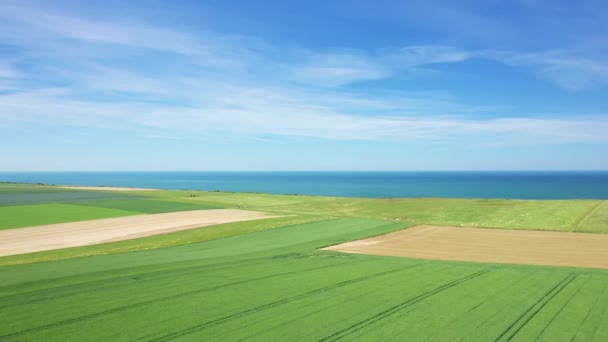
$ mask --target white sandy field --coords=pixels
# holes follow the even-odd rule
[[[148,214],[56,224],[4,230],[0,230],[0,256],[14,255],[28,253],[64,248],[82,246],[124,240],[196,228],[226,223],[276,217],[260,212],[235,209],[212,209],[154,214]]]

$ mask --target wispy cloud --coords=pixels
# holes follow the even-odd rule
[[[407,46],[400,49],[394,58],[400,65],[409,67],[433,64],[452,63],[464,61],[474,56],[475,53],[468,51],[448,46],[438,45],[418,45],[414,46]]]
[[[295,96],[290,90],[272,89],[231,88],[228,96],[211,98],[207,105],[199,104],[193,107],[177,106],[165,107],[142,103],[96,104],[84,101],[65,100],[59,101],[63,92],[49,92],[11,95],[0,97],[0,108],[3,114],[17,111],[23,115],[8,117],[23,122],[51,122],[55,125],[64,126],[138,130],[147,132],[151,130],[161,132],[150,136],[191,136],[196,134],[225,132],[255,135],[275,135],[309,137],[326,139],[353,140],[388,139],[399,141],[422,141],[438,143],[464,142],[502,145],[539,143],[608,142],[608,115],[579,118],[470,118],[463,114],[424,115],[425,110],[416,106],[427,102],[398,103],[384,99],[385,103],[358,103],[365,112],[383,107],[384,114],[377,116],[358,116],[347,113],[352,102],[357,100],[346,96],[337,96],[316,102],[312,93]],[[460,108],[464,111],[473,111],[477,108]],[[403,110],[409,106],[409,112]]]
[[[501,111],[503,106],[490,107],[464,103],[441,96],[403,92],[396,94],[368,93],[346,87],[358,82],[389,79],[406,70],[438,64],[457,63],[473,58],[499,59],[507,64],[532,68],[545,77],[569,89],[577,90],[605,83],[608,78],[605,64],[600,61],[570,57],[566,54],[545,53],[531,54],[461,49],[445,45],[416,45],[371,52],[355,50],[329,51],[294,48],[286,56],[275,54],[280,48],[267,44],[257,38],[188,30],[178,31],[161,26],[106,19],[77,18],[45,9],[5,4],[0,6],[0,38],[14,49],[26,67],[18,69],[0,67],[0,75],[18,85],[0,96],[0,115],[4,124],[21,125],[43,122],[52,125],[140,131],[147,137],[170,139],[205,132],[226,132],[238,134],[295,136],[345,140],[391,139],[406,141],[420,140],[447,143],[457,140],[500,144],[527,143],[608,142],[608,115],[600,115],[571,118],[552,116],[530,118],[499,115],[487,116],[481,115]]]
[[[603,54],[599,57],[582,55],[576,51],[547,51],[549,52],[531,53],[507,54],[504,59],[505,63],[517,66],[523,66],[529,68],[540,76],[570,91],[581,91],[608,85],[608,61]]]
[[[12,64],[8,61],[0,61],[0,78],[13,78],[17,77],[18,73]]]
[[[387,66],[380,63],[369,56],[358,52],[330,53],[321,53],[307,52],[301,63],[292,67],[294,78],[315,85],[334,87],[358,81],[375,80],[386,78],[392,73]]]

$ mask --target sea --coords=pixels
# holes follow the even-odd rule
[[[608,199],[608,171],[516,171],[432,172],[350,172],[333,172],[0,172],[0,182],[16,182],[66,185],[111,186],[237,192],[259,192],[264,193],[379,198],[493,198],[518,199]]]

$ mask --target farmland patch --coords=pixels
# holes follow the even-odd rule
[[[58,224],[0,231],[0,256],[12,255],[64,248],[90,245],[108,242],[118,241],[219,224],[272,217],[260,212],[229,209],[218,209],[216,210],[206,210],[144,215]]]
[[[12,191],[0,191],[0,206],[7,206],[59,202],[71,202],[93,200],[124,199],[133,198],[137,198],[137,195],[132,195],[125,192],[120,193],[116,192],[87,191],[79,190],[50,190],[43,188],[36,189],[35,187],[30,187],[30,190]]]
[[[142,213],[159,213],[196,210],[211,209],[217,209],[221,206],[212,206],[194,202],[190,203],[182,202],[157,200],[153,199],[121,199],[119,200],[89,201],[72,203],[72,204],[90,207],[97,207],[124,210]]]
[[[102,208],[77,206],[69,204],[53,203],[47,204],[37,204],[18,206],[0,206],[0,229],[6,229],[42,225],[88,220],[117,217],[139,214],[136,212],[114,208]]]
[[[330,250],[353,253],[399,256],[424,259],[451,260],[493,263],[600,268],[608,269],[608,235],[585,233],[507,230],[422,225],[383,235],[345,243],[324,248]]]

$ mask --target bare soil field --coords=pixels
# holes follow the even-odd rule
[[[0,231],[0,256],[14,255],[56,249],[97,244],[130,239],[159,234],[220,224],[241,221],[275,217],[261,212],[233,209],[211,209],[209,210],[201,210],[141,215],[57,224],[5,230]]]
[[[55,186],[58,188],[72,189],[79,190],[84,190],[107,191],[154,191],[158,189],[144,188],[135,188],[123,187],[119,187],[91,186]]]
[[[387,234],[323,248],[329,250],[352,253],[407,257],[425,259],[450,260],[494,263],[581,267],[608,269],[608,235],[601,234],[543,231],[534,231],[470,228],[426,225],[422,225]]]

